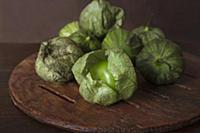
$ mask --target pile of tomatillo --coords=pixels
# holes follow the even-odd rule
[[[59,32],[59,36],[45,42],[42,42],[36,61],[35,66],[36,72],[43,80],[55,83],[65,83],[73,81],[75,79],[80,86],[79,91],[82,97],[88,102],[106,106],[113,104],[121,100],[125,100],[131,97],[138,87],[137,75],[134,68],[138,69],[141,74],[148,81],[156,85],[164,85],[173,83],[180,78],[184,68],[184,63],[181,50],[179,46],[173,42],[165,38],[164,34],[160,29],[147,26],[141,26],[131,31],[125,30],[122,26],[125,16],[124,10],[118,7],[111,5],[108,0],[92,0],[82,11],[80,15],[79,21],[72,22],[64,26]]]

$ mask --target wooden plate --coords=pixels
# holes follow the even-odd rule
[[[199,58],[185,52],[184,56],[186,61],[186,69],[181,79],[173,85],[156,87],[150,84],[144,80],[140,79],[140,83],[139,88],[132,98],[127,101],[122,101],[109,107],[104,107],[88,103],[78,94],[78,85],[75,83],[70,83],[62,85],[53,84],[45,82],[37,76],[34,69],[34,65],[36,54],[34,54],[22,61],[14,70],[10,78],[9,84],[11,97],[15,105],[25,113],[38,121],[56,126],[70,131],[79,132],[118,133],[158,133],[170,131],[194,123],[200,119],[200,81],[199,74],[200,62]]]

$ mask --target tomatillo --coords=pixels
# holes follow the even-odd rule
[[[122,51],[124,50],[118,49],[111,49],[107,50],[101,50],[93,51],[84,55],[77,60],[72,69],[72,71],[76,80],[80,86],[79,91],[82,97],[87,101],[91,103],[94,103],[105,106],[113,104],[121,100],[125,100],[131,97],[135,91],[137,87],[137,80],[135,70],[131,60],[127,54]]]
[[[132,32],[132,34],[137,36],[142,40],[143,46],[145,46],[151,43],[149,43],[149,42],[155,39],[161,39],[165,38],[165,35],[161,29],[154,27],[145,26],[141,26],[137,28],[135,28]]]
[[[95,65],[91,67],[93,68],[90,69],[91,74],[93,78],[99,80],[103,80],[101,81],[105,83],[112,88],[115,88],[115,81],[113,75],[109,72],[108,67],[108,63],[105,59],[105,61],[101,61]]]

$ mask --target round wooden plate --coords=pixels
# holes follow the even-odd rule
[[[156,86],[150,84],[141,78],[139,88],[131,99],[127,101],[123,101],[108,107],[104,107],[88,103],[78,94],[78,85],[74,82],[61,85],[48,83],[40,79],[35,73],[34,66],[36,54],[34,54],[22,61],[14,70],[10,78],[9,84],[11,97],[15,105],[25,113],[41,122],[49,124],[74,132],[82,132],[115,133],[159,133],[174,130],[193,123],[200,119],[200,80],[199,75],[200,59],[190,54],[184,53],[186,68],[182,78],[176,83],[172,85],[156,87]]]

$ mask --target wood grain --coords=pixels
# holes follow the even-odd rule
[[[148,132],[157,133],[171,131],[193,123],[199,120],[200,116],[200,88],[199,90],[200,83],[199,72],[195,71],[200,67],[200,60],[191,55],[192,54],[185,53],[186,69],[183,76],[176,84],[167,86],[156,87],[148,83],[140,77],[140,87],[131,99],[127,101],[123,101],[110,107],[104,107],[90,104],[84,101],[78,92],[78,85],[75,83],[70,83],[61,85],[55,84],[51,84],[40,79],[35,73],[34,66],[35,54],[27,58],[18,65],[14,70],[11,76],[9,84],[10,88],[10,93],[14,104],[27,114],[32,117],[44,123],[50,124],[74,132],[96,132],[115,133],[120,132],[125,133],[132,132],[144,133]],[[68,98],[59,97],[59,94],[62,94]],[[51,92],[58,92],[57,96]],[[75,102],[66,99],[71,99]]]

